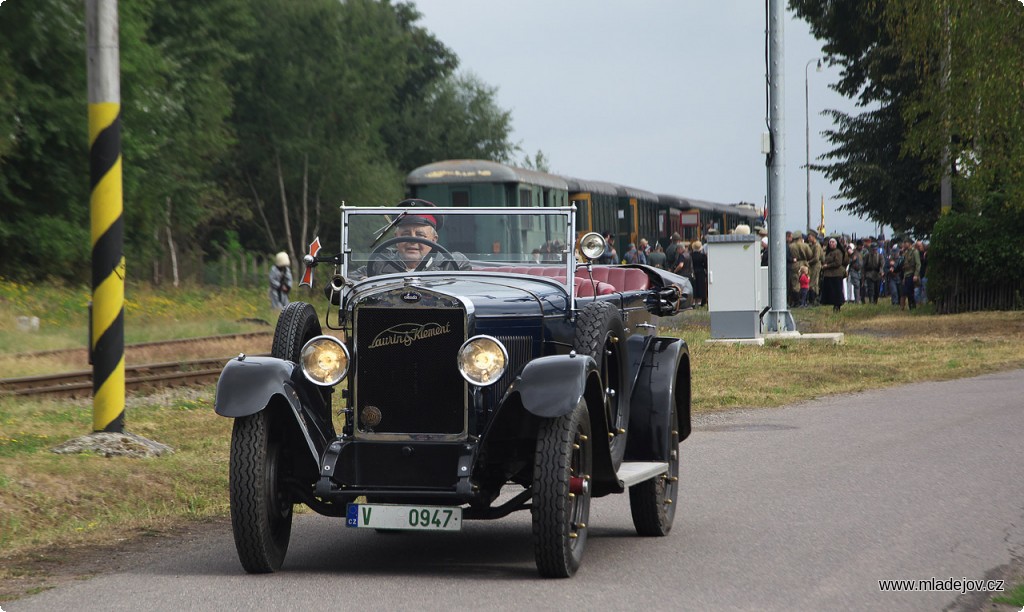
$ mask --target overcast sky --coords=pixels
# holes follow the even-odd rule
[[[420,23],[458,54],[462,67],[498,89],[498,105],[513,112],[513,139],[530,155],[542,150],[553,172],[583,178],[615,182],[652,191],[728,203],[747,201],[763,207],[767,191],[765,159],[759,148],[767,114],[764,53],[765,3],[748,0],[683,1],[675,0],[414,0],[423,17]],[[809,60],[810,159],[832,148],[819,133],[832,125],[820,112],[827,107],[856,112],[855,105],[827,87],[839,76],[837,67],[816,72],[814,59],[821,57],[821,44],[810,35],[806,24],[788,14],[785,29],[785,171],[786,229],[804,228],[807,214],[805,115],[805,68]],[[838,189],[820,173],[811,173],[811,221],[817,227],[824,195],[826,230],[867,235],[877,231],[871,222],[836,211]]]

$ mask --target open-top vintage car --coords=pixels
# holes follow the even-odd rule
[[[270,357],[240,355],[227,364],[217,385],[216,413],[234,418],[230,462],[230,505],[235,544],[244,569],[256,573],[280,569],[289,543],[293,504],[305,504],[320,514],[342,518],[348,527],[384,530],[459,530],[464,520],[501,518],[517,510],[530,509],[536,564],[542,576],[566,577],[577,571],[587,541],[591,498],[628,492],[636,532],[646,536],[666,535],[672,527],[678,492],[678,444],[690,434],[690,368],[688,347],[682,339],[657,336],[657,320],[690,306],[690,284],[685,278],[643,265],[594,265],[607,246],[600,234],[575,235],[573,208],[396,208],[341,207],[341,252],[324,258],[316,241],[306,257],[306,280],[318,264],[335,266],[327,294],[326,334],[312,305],[295,301],[280,313]]]

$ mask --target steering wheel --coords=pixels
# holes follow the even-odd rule
[[[435,269],[458,269],[458,265],[450,251],[436,242],[417,236],[398,236],[386,240],[379,244],[370,254],[367,261],[366,270],[367,276],[375,276],[380,273],[375,269],[385,260],[384,253],[387,248],[399,243],[405,242],[421,244],[430,247],[431,251],[425,255],[414,270],[416,272],[422,271],[433,253],[438,253],[442,258]],[[404,268],[405,262],[399,257],[398,263]]]

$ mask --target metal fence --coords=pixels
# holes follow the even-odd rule
[[[964,274],[958,271],[950,288],[936,295],[929,286],[929,299],[935,303],[936,311],[940,314],[951,314],[975,311],[994,310],[1024,310],[1024,282],[1007,282],[999,284],[988,284],[982,285],[971,279],[966,278]]]

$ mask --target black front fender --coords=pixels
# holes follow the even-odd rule
[[[215,412],[222,416],[236,418],[248,416],[264,410],[277,398],[281,398],[288,406],[313,460],[317,466],[329,439],[333,437],[331,425],[314,416],[323,406],[312,406],[311,402],[323,401],[320,393],[297,385],[296,380],[302,377],[297,365],[290,361],[269,357],[246,357],[233,359],[227,363],[218,381],[215,399]]]
[[[238,418],[254,414],[264,409],[275,395],[281,395],[291,403],[295,401],[290,398],[295,395],[290,382],[294,371],[297,366],[292,362],[269,357],[247,356],[230,360],[225,366],[218,381],[215,398],[215,412],[221,416]],[[291,389],[292,393],[287,393],[285,389]]]
[[[556,355],[538,358],[526,365],[510,391],[519,393],[523,409],[541,418],[552,418],[562,416],[574,410],[585,393],[587,380],[591,373],[597,373],[597,363],[590,356],[574,354],[575,355]]]

